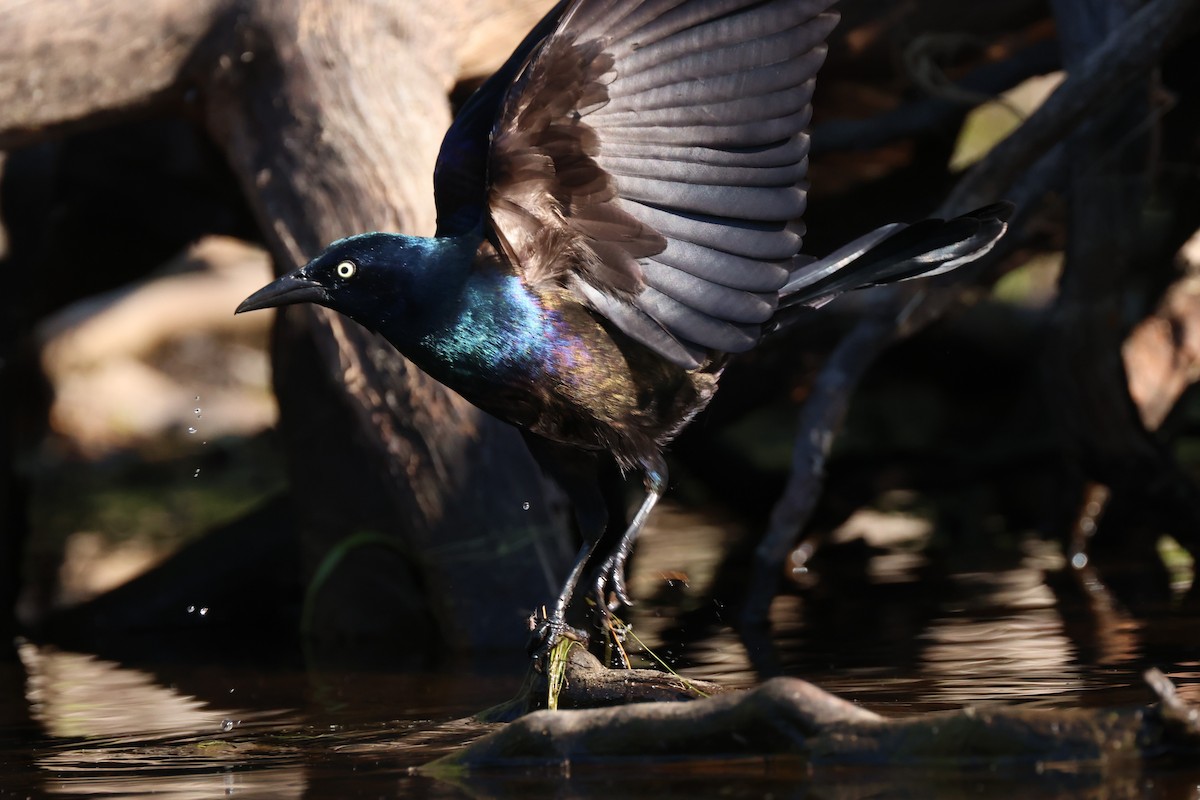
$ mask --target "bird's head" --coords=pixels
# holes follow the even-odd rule
[[[386,233],[367,233],[336,241],[309,263],[283,276],[251,295],[238,306],[235,313],[308,302],[325,306],[348,316],[372,330],[381,330],[391,319],[408,317],[408,307],[420,299],[423,278],[429,271],[434,240]]]

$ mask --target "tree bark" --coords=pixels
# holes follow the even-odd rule
[[[148,113],[182,96],[181,74],[193,49],[216,24],[229,5],[228,0],[150,0],[130,4],[117,0],[40,0],[36,3],[0,0],[0,150],[26,145],[79,128],[96,126],[133,113]]]
[[[458,79],[496,67],[549,3],[518,0],[428,2],[367,0],[332,4],[308,0],[154,0],[133,7],[119,0],[54,0],[39,4],[0,1],[0,147],[15,147],[137,114],[188,112],[202,120],[241,181],[279,272],[303,263],[332,239],[372,229],[427,234],[433,231],[432,170],[440,140],[451,119],[447,95]],[[311,617],[316,632],[429,634],[462,649],[523,644],[522,617],[551,595],[570,551],[552,495],[514,430],[485,415],[405,362],[386,342],[327,310],[303,308],[279,315],[272,356],[294,498],[304,528],[310,574],[338,565],[320,588],[321,609]],[[372,582],[382,556],[396,561],[393,571],[410,577],[429,607],[413,607],[413,587],[388,588],[394,578]],[[380,547],[345,548],[350,541],[386,543]]]
[[[395,537],[431,601],[432,621],[444,641],[465,649],[518,644],[524,636],[518,619],[552,593],[561,557],[541,478],[514,430],[490,418],[404,361],[386,342],[326,309],[302,308],[280,315],[272,357],[292,487],[314,534],[309,546],[313,568],[339,542],[365,529]],[[430,178],[443,131],[451,121],[446,97],[458,74],[452,36],[465,15],[461,3],[435,9],[421,2],[293,3],[244,3],[200,63],[196,82],[205,87],[205,120],[246,188],[282,270],[304,262],[327,242],[353,232],[382,229],[430,234],[434,224]],[[336,614],[327,622],[341,632],[354,627],[353,620]],[[359,584],[351,572],[339,585],[352,592]],[[313,386],[313,360],[320,364],[320,386]],[[351,617],[364,613],[354,604]]]

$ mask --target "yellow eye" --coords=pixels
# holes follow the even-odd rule
[[[339,277],[345,279],[353,277],[357,270],[357,267],[355,263],[347,260],[339,263],[336,267],[336,272]]]

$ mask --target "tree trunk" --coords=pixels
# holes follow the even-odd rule
[[[119,0],[60,0],[35,4],[6,1],[0,10],[0,148],[18,146],[129,115],[180,109],[199,116],[241,180],[280,273],[302,263],[333,239],[374,229],[429,234],[433,230],[432,170],[440,140],[451,118],[447,97],[465,65],[477,72],[495,68],[550,3],[519,0],[420,2],[274,0],[152,0],[134,8]],[[552,595],[570,550],[543,480],[515,430],[485,415],[410,365],[381,339],[325,309],[301,308],[279,315],[272,354],[283,441],[311,574],[322,576],[309,590],[317,610],[309,616],[314,632],[431,634],[458,648],[513,646],[525,638],[520,618]]]

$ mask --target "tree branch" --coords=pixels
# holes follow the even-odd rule
[[[960,297],[964,278],[960,271],[945,278],[954,285],[931,291],[903,284],[879,289],[874,313],[862,320],[831,355],[801,413],[792,470],[786,490],[772,513],[770,524],[755,552],[754,566],[740,620],[744,632],[753,632],[767,626],[770,605],[783,572],[783,561],[808,522],[822,487],[824,466],[832,441],[844,420],[846,403],[869,366],[886,346],[941,316]],[[1066,178],[1060,140],[1080,123],[1103,110],[1102,97],[1116,86],[1129,86],[1158,63],[1173,37],[1196,8],[1193,0],[1155,0],[1137,12],[1128,24],[1116,31],[1082,64],[1020,128],[999,144],[967,174],[939,210],[939,216],[954,217],[1004,195],[1024,173],[1015,199],[1019,211],[1011,226],[1014,233],[1046,191]],[[974,274],[997,261],[1004,248],[1000,246],[977,265],[970,266]]]
[[[970,170],[941,208],[941,213],[947,216],[961,214],[1003,195],[1015,176],[1027,169],[1046,152],[1070,133],[1082,120],[1093,116],[1105,106],[1105,100],[1141,79],[1157,64],[1177,34],[1196,18],[1197,8],[1194,0],[1154,0],[1137,11],[1124,26],[1114,32],[1084,60],[1018,130],[995,146],[986,158]]]

